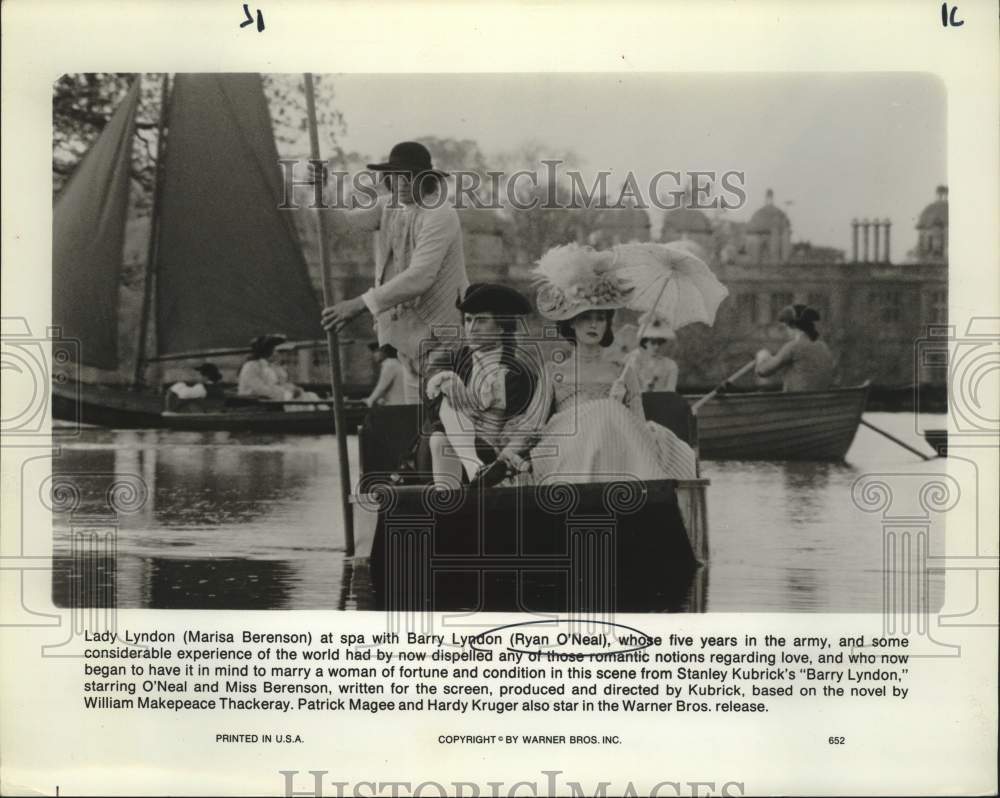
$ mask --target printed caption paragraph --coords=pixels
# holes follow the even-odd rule
[[[503,714],[534,711],[627,713],[754,713],[776,711],[794,701],[839,701],[906,700],[909,695],[908,640],[869,636],[805,637],[780,634],[713,636],[672,633],[665,637],[651,636],[616,624],[547,622],[543,628],[528,622],[477,634],[290,632],[221,632],[191,628],[181,633],[128,631],[86,633],[81,699],[88,710],[130,709],[174,712],[196,710],[295,712]]]

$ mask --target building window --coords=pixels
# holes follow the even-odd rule
[[[929,310],[929,323],[947,323],[948,311],[948,299],[946,290],[937,290],[930,293]]]
[[[770,294],[770,320],[776,320],[781,310],[787,306],[793,304],[794,298],[793,294],[789,292],[779,292]]]
[[[881,290],[869,292],[869,304],[871,309],[880,322],[889,323],[902,321],[902,293],[897,290]]]
[[[738,319],[740,324],[753,326],[757,324],[758,318],[758,305],[756,293],[742,293],[737,296],[737,309]]]
[[[829,322],[829,301],[828,296],[824,293],[808,293],[806,303],[818,312],[821,321]]]

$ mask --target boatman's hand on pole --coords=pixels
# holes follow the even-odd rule
[[[359,296],[354,298],[338,302],[323,309],[321,318],[323,329],[339,331],[357,316],[366,311],[367,307],[362,298]]]

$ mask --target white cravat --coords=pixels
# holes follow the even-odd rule
[[[454,451],[455,456],[459,458],[467,475],[471,481],[481,468],[483,464],[476,451],[474,425],[471,419],[466,415],[456,410],[447,397],[442,397],[439,413],[439,417],[445,430],[450,445]]]

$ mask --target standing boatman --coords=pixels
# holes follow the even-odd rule
[[[463,296],[469,284],[465,266],[461,228],[457,212],[450,203],[442,202],[443,180],[449,174],[433,167],[430,152],[419,142],[403,142],[393,147],[387,162],[368,164],[368,168],[381,174],[391,194],[371,208],[337,212],[334,216],[335,228],[375,233],[374,286],[359,296],[344,300],[322,309],[323,328],[339,330],[357,316],[368,311],[373,316],[379,345],[392,344],[405,371],[405,402],[413,404],[421,401],[421,386],[438,360],[449,362],[448,352],[457,345],[457,334],[463,318],[455,303],[456,296]],[[456,333],[453,339],[438,336],[444,326]]]

